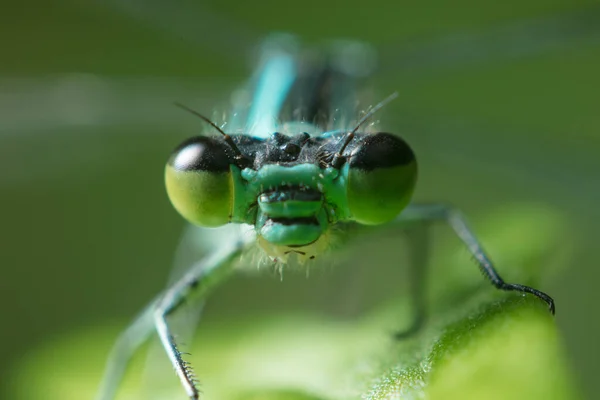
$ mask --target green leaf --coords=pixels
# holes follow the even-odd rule
[[[464,251],[449,245],[433,263],[444,263],[444,270],[461,272],[442,276],[443,282],[434,282],[438,276],[432,278],[431,319],[422,331],[405,340],[393,340],[391,333],[410,320],[410,302],[404,297],[357,320],[343,321],[312,314],[256,315],[204,324],[198,333],[191,360],[201,379],[205,399],[264,400],[433,399],[580,399],[562,348],[561,339],[552,316],[543,302],[535,297],[496,291],[473,272],[474,267],[465,268]],[[57,338],[27,355],[14,367],[7,398],[59,400],[92,398],[100,379],[104,358],[116,333],[114,328],[104,325],[84,329]],[[563,242],[565,225],[557,215],[537,206],[515,206],[498,211],[483,220],[481,236],[506,279],[530,284],[544,271],[555,270],[568,259],[554,250],[568,248]],[[152,390],[144,392],[144,399],[186,399],[164,357],[165,373],[144,378],[143,367],[146,359],[143,355],[135,359],[121,394],[122,399],[137,399],[141,383],[151,383]]]

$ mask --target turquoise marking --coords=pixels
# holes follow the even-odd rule
[[[342,137],[341,135],[348,133],[348,130],[342,130],[338,129],[338,130],[327,131],[322,133],[321,135],[323,138],[327,138],[332,137],[338,135],[340,135],[340,140]]]
[[[249,115],[247,125],[250,135],[260,138],[267,138],[277,131],[277,126],[278,116],[296,76],[296,67],[294,59],[290,54],[282,51],[280,55],[273,55],[265,64],[259,77],[255,94]]]
[[[322,169],[314,164],[301,164],[289,167],[273,164],[263,166],[259,171],[248,168],[241,170],[235,166],[231,167],[234,188],[233,192],[235,196],[233,205],[231,222],[244,223],[255,225],[260,214],[268,213],[268,207],[261,211],[258,202],[259,195],[270,189],[274,189],[284,184],[291,185],[300,185],[322,192],[324,197],[322,209],[325,213],[328,224],[333,224],[339,221],[347,221],[352,219],[347,203],[346,190],[348,170],[347,164],[340,171],[333,168]],[[316,206],[307,204],[303,214],[307,217],[309,207],[316,212]],[[284,211],[272,209],[276,214]],[[322,211],[318,211],[319,216]]]
[[[289,225],[285,225],[277,223],[265,224],[268,216],[261,216],[256,223],[256,229],[263,238],[272,244],[280,246],[293,245],[306,245],[315,241],[321,236],[328,226],[324,212],[320,212],[319,224],[313,225],[297,224]]]
[[[265,203],[259,200],[258,203],[261,211],[265,214],[274,217],[278,217],[293,218],[314,216],[323,206],[323,200],[319,201],[300,201],[290,200],[278,202]]]
[[[334,180],[338,176],[339,171],[333,168],[327,168],[325,171],[314,164],[300,164],[289,167],[276,164],[269,164],[264,166],[257,171],[247,168],[242,171],[242,177],[253,185],[261,185],[261,192],[265,190],[279,186],[283,184],[304,185],[322,191],[318,184],[326,184]]]

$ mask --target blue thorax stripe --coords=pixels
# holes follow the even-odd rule
[[[277,54],[271,55],[269,59],[265,62],[260,73],[253,98],[248,118],[247,128],[250,135],[261,138],[268,138],[277,130],[279,114],[296,77],[296,64],[292,55],[282,51]]]

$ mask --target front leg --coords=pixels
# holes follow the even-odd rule
[[[200,268],[195,268],[191,270],[165,292],[156,304],[154,311],[154,323],[160,340],[189,398],[195,400],[199,399],[199,391],[196,384],[197,382],[190,365],[182,357],[168,324],[167,317],[174,312],[192,296],[206,297],[209,291],[231,274],[235,265],[235,261],[241,254],[244,248],[244,243],[240,242],[227,251],[223,252],[222,256],[209,261]]]
[[[185,275],[150,304],[139,314],[131,325],[122,333],[111,351],[96,400],[113,400],[130,359],[136,351],[152,332],[153,328],[157,330],[161,340],[189,396],[193,399],[198,399],[198,391],[195,386],[190,367],[183,361],[169,330],[166,317],[192,295],[202,297],[206,296],[208,291],[213,288],[230,275],[235,265],[235,261],[241,254],[250,240],[246,241],[238,240],[226,245],[222,251],[193,265]]]
[[[411,336],[420,330],[426,321],[427,316],[426,297],[426,281],[430,255],[430,231],[429,223],[424,223],[412,224],[408,228],[399,218],[400,225],[405,232],[408,248],[407,247],[410,268],[409,273],[409,287],[410,297],[412,301],[413,315],[414,315],[412,323],[406,328],[396,333],[395,336],[398,339],[403,339]]]
[[[496,270],[490,258],[484,251],[473,232],[468,226],[464,217],[458,210],[450,206],[442,204],[415,204],[408,207],[403,211],[399,219],[402,221],[407,221],[424,222],[436,220],[441,220],[447,222],[456,234],[466,246],[471,254],[476,260],[484,276],[498,289],[508,291],[515,291],[532,294],[543,300],[548,305],[550,313],[554,314],[555,308],[553,299],[545,293],[531,287],[519,284],[507,283],[502,279]]]

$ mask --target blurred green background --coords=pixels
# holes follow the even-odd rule
[[[230,93],[249,75],[251,47],[265,34],[274,30],[296,33],[308,42],[343,37],[367,40],[381,50],[381,72],[374,83],[384,96],[395,89],[401,96],[381,114],[385,128],[402,134],[419,156],[421,177],[416,196],[418,200],[451,202],[460,207],[477,227],[477,216],[514,202],[527,202],[555,208],[571,223],[564,233],[564,246],[576,245],[568,269],[540,281],[541,288],[554,296],[558,306],[556,318],[578,381],[589,398],[600,390],[597,340],[600,330],[596,307],[599,302],[597,247],[600,194],[600,9],[597,2],[572,0],[483,2],[320,1],[286,2],[205,1],[201,2],[70,1],[40,1],[4,2],[0,20],[0,174],[1,204],[0,301],[3,320],[0,332],[0,380],[13,379],[18,362],[41,346],[74,331],[110,325],[121,326],[164,286],[183,223],[170,206],[163,189],[163,165],[171,149],[183,139],[199,132],[199,123],[171,105],[176,100],[208,112],[226,104]],[[393,283],[383,274],[362,273],[365,289],[352,306],[341,300],[332,304],[333,293],[348,284],[339,267],[307,280],[302,275],[283,280],[268,274],[266,279],[237,278],[217,293],[206,311],[206,320],[298,309],[324,310],[337,315],[356,313],[395,293]]]

